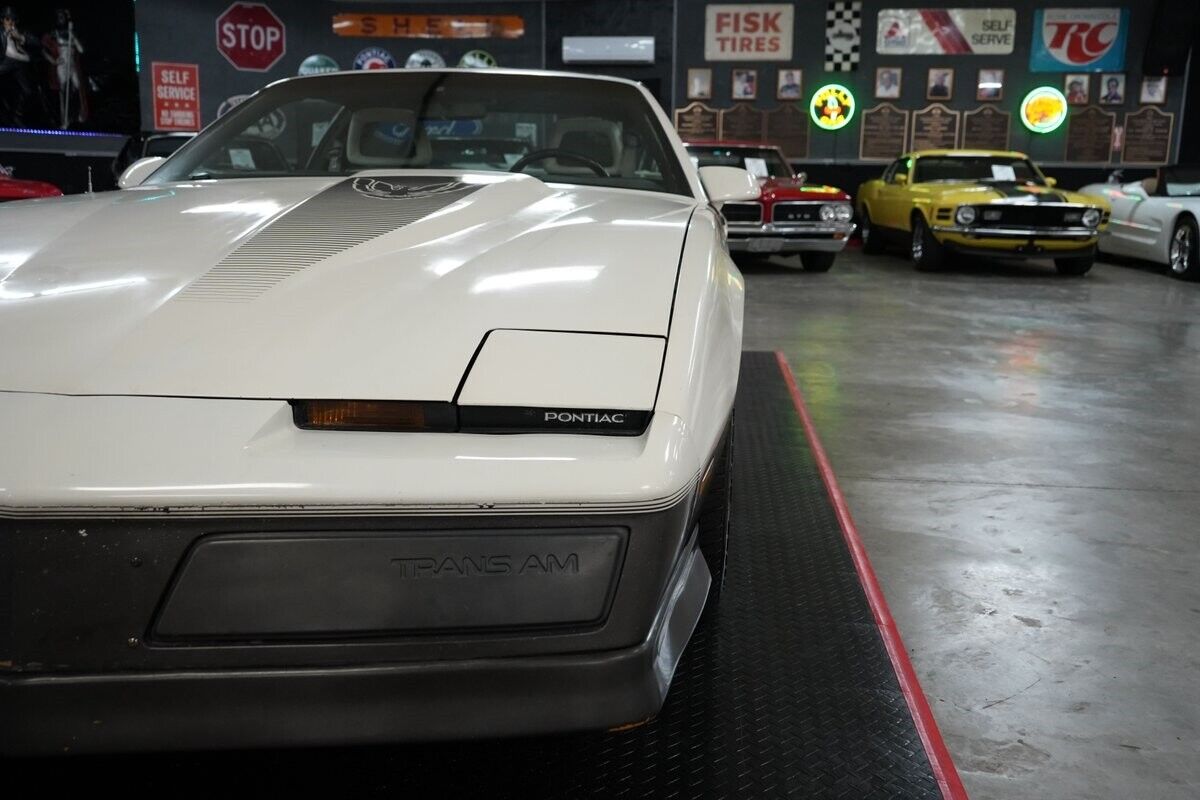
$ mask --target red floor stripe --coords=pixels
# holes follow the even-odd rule
[[[926,697],[922,690],[845,500],[790,367],[783,353],[776,350],[776,358],[813,452],[820,473],[832,503],[859,578],[912,717],[945,800],[967,800],[968,796],[934,718]]]

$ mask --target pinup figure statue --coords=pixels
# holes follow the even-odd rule
[[[5,123],[18,126],[26,124],[31,100],[34,93],[34,86],[30,71],[31,67],[29,54],[30,38],[19,29],[19,17],[11,7],[5,7],[0,13],[0,20],[3,26],[0,30],[0,98],[4,111]]]
[[[88,107],[87,84],[83,74],[81,59],[83,48],[74,32],[72,19],[69,9],[56,9],[54,29],[44,35],[42,42],[44,55],[52,66],[50,82],[52,89],[57,92],[59,117],[62,129],[66,129],[72,121],[72,95],[78,98],[75,104],[76,118],[81,123],[88,119]]]

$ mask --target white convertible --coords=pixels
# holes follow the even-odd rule
[[[0,731],[0,750],[30,752],[386,741],[597,728],[637,722],[656,713],[703,607],[715,601],[724,575],[733,411],[742,333],[743,280],[729,257],[715,203],[758,197],[756,180],[739,168],[695,168],[652,95],[630,81],[549,73],[407,70],[302,77],[273,84],[220,119],[168,159],[140,160],[121,178],[124,191],[10,205],[0,218]]]
[[[1171,276],[1188,280],[1200,280],[1200,225],[1200,167],[1173,166],[1159,169],[1154,177],[1132,182],[1120,182],[1117,172],[1109,183],[1085,185],[1079,192],[1107,198],[1112,208],[1111,223],[1099,236],[1098,247],[1102,253],[1137,258],[1168,265]]]

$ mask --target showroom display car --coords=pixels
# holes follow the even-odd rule
[[[1175,165],[1159,168],[1154,176],[1141,180],[1129,182],[1120,181],[1120,172],[1113,173],[1108,183],[1088,185],[1080,189],[1080,193],[1104,198],[1111,208],[1111,222],[1099,237],[1098,248],[1101,253],[1136,258],[1167,265],[1170,276],[1185,280],[1200,280],[1200,165]]]
[[[851,197],[840,189],[830,186],[809,184],[804,174],[794,172],[780,148],[756,143],[698,141],[687,143],[688,153],[698,166],[732,166],[744,168],[759,179],[761,194],[755,201],[723,204],[720,209],[726,221],[729,250],[734,253],[769,254],[799,254],[803,270],[821,272],[829,270],[855,230]]]
[[[1104,200],[1058,189],[1025,154],[1007,151],[929,150],[907,153],[888,165],[881,177],[860,185],[856,198],[864,252],[880,252],[888,239],[905,242],[917,269],[939,268],[947,253],[1010,258],[1053,258],[1060,274],[1084,275],[1093,265],[1097,238],[1108,223],[1109,208]]]
[[[622,79],[500,70],[382,70],[294,78],[272,84],[226,114],[168,158],[136,161],[120,179],[125,190],[15,206],[0,219],[8,261],[0,275],[0,441],[0,719],[0,752],[58,752],[396,741],[604,728],[639,722],[657,713],[700,614],[720,597],[728,531],[733,405],[740,361],[744,287],[711,204],[756,198],[759,186],[744,169],[695,167],[662,110],[642,86]],[[530,152],[487,169],[462,129],[492,141],[527,138]],[[288,119],[282,133],[268,140],[256,125],[267,114]]]

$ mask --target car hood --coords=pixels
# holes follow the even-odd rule
[[[832,186],[810,184],[794,179],[769,178],[761,181],[761,197],[766,200],[783,201],[801,200],[808,201],[849,201],[849,196],[842,190]]]
[[[922,190],[938,197],[939,201],[971,204],[986,203],[1021,204],[1054,203],[1079,203],[1091,205],[1104,205],[1095,198],[1084,196],[1078,193],[1053,187],[1037,186],[1018,184],[991,184],[954,183],[950,184],[918,184],[913,188]]]
[[[157,186],[102,194],[74,196],[6,209],[0,230],[0,390],[50,393],[275,398],[316,397],[451,400],[486,332],[497,329],[540,329],[666,336],[682,242],[695,201],[684,197],[616,189],[550,185],[524,175],[389,170],[346,178],[243,179]]]

